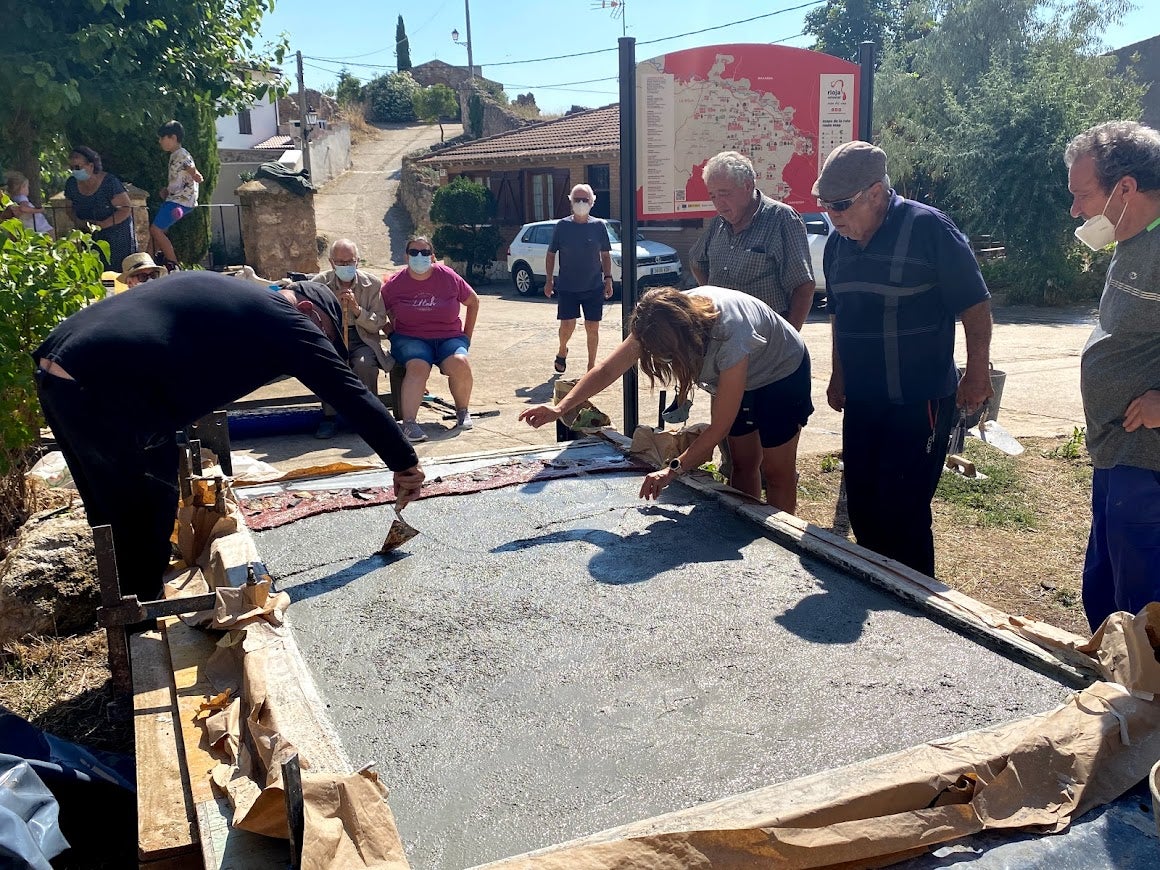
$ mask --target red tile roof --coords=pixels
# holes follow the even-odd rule
[[[437,152],[421,159],[417,162],[432,164],[460,164],[490,162],[507,159],[545,157],[615,151],[620,149],[619,120],[619,105],[613,105],[576,113],[556,120],[546,121]]]
[[[275,135],[251,147],[255,149],[283,150],[296,147],[293,137],[288,135]]]

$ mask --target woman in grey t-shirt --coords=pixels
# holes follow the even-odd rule
[[[641,498],[655,498],[672,479],[710,459],[715,446],[727,436],[734,468],[729,483],[737,489],[759,499],[764,477],[768,503],[791,514],[796,509],[796,453],[800,430],[812,412],[809,356],[799,333],[764,303],[742,292],[707,285],[686,292],[660,287],[645,293],[632,313],[630,334],[606,360],[589,371],[558,404],[534,406],[519,415],[535,428],[560,418],[611,384],[638,361],[651,383],[674,384],[681,400],[687,398],[696,383],[712,395],[710,426],[668,467],[647,475],[640,490]]]

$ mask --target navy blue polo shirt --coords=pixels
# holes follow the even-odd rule
[[[843,370],[846,396],[851,400],[901,404],[945,397],[955,392],[958,378],[954,360],[955,320],[960,313],[990,296],[968,241],[949,218],[936,208],[892,194],[885,220],[864,248],[834,232],[829,238],[824,255],[828,311],[834,319],[834,341]]]

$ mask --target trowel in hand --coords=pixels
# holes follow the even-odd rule
[[[984,443],[1008,455],[1015,456],[1024,453],[1024,448],[1015,437],[994,420],[982,420],[977,428],[968,429],[969,434],[978,438]]]
[[[392,522],[385,540],[378,553],[382,555],[387,555],[419,534],[419,531],[402,519],[401,512],[404,507],[417,496],[418,490],[405,490],[397,495],[394,507],[395,518]]]

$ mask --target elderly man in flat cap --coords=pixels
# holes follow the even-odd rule
[[[935,567],[931,503],[946,457],[950,431],[961,413],[977,410],[992,394],[989,371],[991,327],[990,296],[968,241],[947,216],[931,206],[902,198],[891,189],[885,152],[867,142],[855,141],[838,146],[828,157],[812,190],[838,230],[829,238],[823,258],[832,331],[833,371],[826,397],[830,406],[843,414],[843,455],[849,520],[859,544],[933,577]],[[964,377],[959,381],[954,358],[955,319],[962,321],[966,338],[967,357]]]

